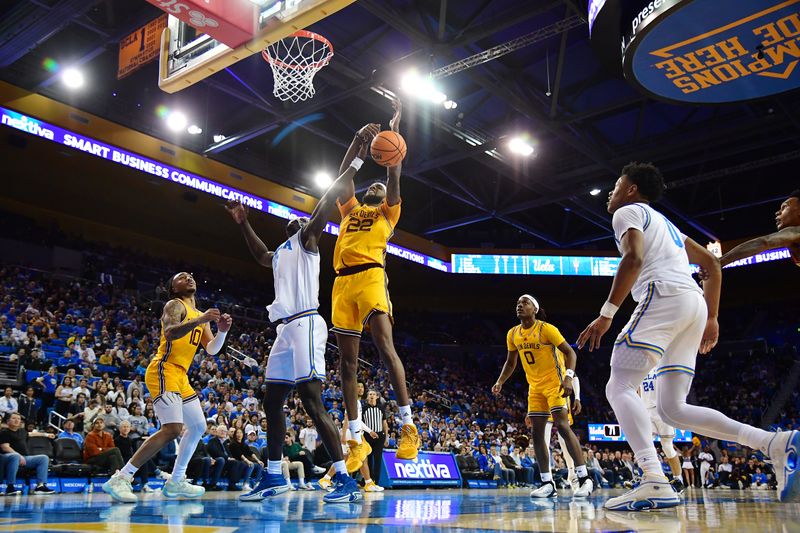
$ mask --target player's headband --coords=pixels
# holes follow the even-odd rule
[[[539,311],[540,307],[538,301],[532,296],[528,294],[524,294],[519,298],[525,298],[531,301],[537,313]]]

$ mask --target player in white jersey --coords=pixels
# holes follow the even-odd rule
[[[366,148],[359,155],[321,198],[310,218],[291,219],[286,228],[287,240],[273,251],[269,250],[247,221],[247,208],[238,202],[230,202],[227,208],[235,222],[239,224],[249,249],[258,263],[273,270],[275,301],[268,307],[270,320],[278,324],[276,328],[277,337],[269,354],[265,375],[266,386],[264,405],[267,421],[268,464],[259,484],[248,493],[240,496],[240,501],[258,501],[285,492],[290,488],[281,474],[282,446],[286,432],[286,420],[281,408],[292,387],[296,386],[306,412],[313,421],[333,462],[336,473],[333,480],[334,490],[323,498],[325,502],[334,503],[359,501],[362,496],[355,481],[347,473],[335,425],[325,409],[321,397],[321,384],[325,377],[326,323],[317,311],[318,305],[320,261],[318,243],[338,197],[363,163]]]
[[[605,505],[607,509],[636,511],[677,506],[681,502],[663,474],[650,433],[650,421],[644,403],[636,392],[646,375],[655,367],[658,380],[656,407],[661,419],[668,424],[721,440],[734,441],[762,451],[771,457],[778,479],[779,499],[783,501],[796,498],[800,490],[800,476],[795,475],[800,433],[795,431],[772,433],[735,421],[714,410],[687,404],[686,400],[694,374],[697,352],[706,354],[717,344],[719,329],[717,318],[722,279],[719,260],[703,247],[684,235],[665,217],[648,205],[659,200],[665,189],[663,178],[659,170],[651,164],[631,163],[623,169],[613,191],[609,194],[608,211],[613,214],[614,236],[622,256],[610,293],[597,318],[578,336],[579,349],[588,343],[590,351],[599,346],[601,339],[610,327],[614,314],[630,292],[639,305],[616,341],[611,358],[611,376],[606,388],[606,395],[644,473],[641,484],[624,495],[608,500]],[[691,277],[690,261],[709,272],[702,291]]]
[[[684,487],[681,478],[682,473],[679,455],[673,444],[675,436],[675,428],[664,422],[658,413],[657,408],[657,394],[656,390],[657,382],[657,377],[655,369],[650,371],[642,382],[639,389],[639,393],[647,410],[650,419],[652,435],[658,436],[663,451],[669,465],[673,478],[670,483],[678,494],[684,493]]]

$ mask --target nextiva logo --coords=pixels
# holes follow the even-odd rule
[[[622,41],[626,77],[651,95],[668,100],[691,103],[721,103],[741,101],[773,95],[800,87],[800,74],[796,68],[800,59],[800,0],[787,0],[780,2],[767,2],[763,0],[681,0],[657,0],[643,3],[643,7],[631,22],[631,31]]]
[[[8,111],[2,113],[0,121],[4,125],[53,141],[55,136],[53,131],[45,127],[38,121],[29,117],[13,112]]]
[[[429,459],[421,459],[418,463],[408,462],[399,462],[395,463],[395,473],[398,478],[405,479],[452,479],[453,477],[448,466],[444,464],[432,464]]]

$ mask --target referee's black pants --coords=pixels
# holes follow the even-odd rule
[[[382,453],[386,436],[383,431],[376,433],[377,438],[373,439],[368,432],[364,431],[363,437],[373,450],[366,460],[372,480],[377,484],[379,481],[382,465]]]

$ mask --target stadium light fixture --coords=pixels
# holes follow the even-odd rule
[[[213,136],[213,140],[216,144],[217,143],[221,142],[226,139],[226,136],[222,134],[216,134],[214,135]]]
[[[447,95],[438,89],[430,78],[423,77],[415,70],[410,70],[401,78],[401,86],[404,91],[415,97],[428,100],[436,104],[444,104],[448,99]]]
[[[71,89],[77,89],[83,86],[85,82],[85,79],[83,73],[77,69],[73,68],[65,69],[62,75],[62,80],[65,86]]]
[[[333,182],[331,176],[327,173],[323,171],[320,171],[315,174],[314,179],[315,184],[321,189],[327,189]]]
[[[457,102],[456,102],[452,100],[447,100],[443,102],[443,105],[445,109],[449,110],[457,108]]]
[[[172,111],[166,116],[167,127],[171,130],[176,132],[184,130],[187,126],[188,120],[186,116],[179,111]]]
[[[510,140],[508,147],[513,153],[524,156],[530,156],[534,151],[534,147],[520,137],[515,137]]]
[[[595,188],[590,191],[590,195],[595,196],[599,195],[602,191],[598,188]]]
[[[187,132],[192,135],[197,135],[201,134],[203,130],[198,126],[194,124],[192,124],[187,128]]]

